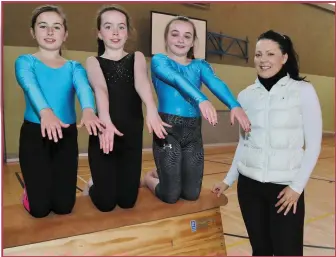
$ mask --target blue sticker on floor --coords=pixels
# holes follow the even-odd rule
[[[191,230],[192,232],[196,232],[197,228],[197,225],[195,220],[191,220],[190,223]]]

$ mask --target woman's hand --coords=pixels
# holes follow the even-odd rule
[[[212,189],[212,192],[216,194],[218,198],[219,197],[220,197],[221,194],[229,188],[229,185],[225,184],[222,180],[222,182],[215,183]]]
[[[293,212],[295,215],[297,207],[297,202],[300,196],[300,194],[296,192],[288,186],[287,186],[280,192],[277,198],[280,199],[276,204],[275,207],[277,207],[281,206],[277,212],[278,213],[279,213],[285,209],[286,209],[284,215],[288,215],[287,214],[291,209],[293,206]]]

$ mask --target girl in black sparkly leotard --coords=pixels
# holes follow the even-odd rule
[[[144,55],[140,52],[128,53],[124,52],[124,46],[131,28],[129,15],[121,8],[114,6],[102,8],[97,18],[98,38],[98,57],[90,57],[87,61],[88,76],[95,92],[99,117],[106,123],[106,130],[98,137],[90,135],[88,152],[92,178],[87,191],[96,207],[101,211],[112,211],[117,204],[122,208],[132,208],[137,199],[141,173],[142,160],[143,122],[142,101],[146,105],[147,123],[150,132],[154,131],[159,138],[164,138],[167,133],[163,126],[170,126],[162,122],[157,110],[151,91]]]

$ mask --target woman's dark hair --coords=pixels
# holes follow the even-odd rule
[[[187,22],[191,24],[193,28],[193,41],[194,43],[197,38],[197,33],[195,25],[189,18],[182,16],[178,16],[174,18],[166,25],[166,27],[164,33],[164,38],[166,43],[170,26],[174,21],[182,21]],[[195,59],[194,52],[194,47],[195,46],[191,47],[187,54],[187,57],[190,59]]]
[[[287,54],[288,56],[287,62],[284,64],[286,71],[290,76],[293,79],[298,81],[305,80],[305,77],[300,77],[299,72],[299,57],[295,50],[291,39],[287,35],[283,35],[272,30],[270,30],[264,33],[263,33],[258,37],[258,41],[266,39],[271,40],[277,43],[278,43],[280,49],[282,53],[283,54]]]
[[[43,13],[48,12],[54,12],[61,16],[63,20],[63,25],[66,31],[68,30],[67,25],[66,15],[65,14],[60,7],[52,5],[44,5],[38,7],[33,11],[31,21],[31,27],[34,32],[34,30],[35,26],[38,16]],[[60,55],[62,55],[61,48],[60,50]]]
[[[111,5],[107,6],[103,6],[98,12],[97,19],[97,29],[100,30],[102,17],[102,14],[108,11],[117,11],[125,15],[126,19],[127,30],[129,34],[133,34],[134,32],[134,28],[133,28],[130,16],[126,10],[122,7],[118,5]],[[103,40],[97,38],[98,48],[98,56],[104,54],[105,50],[105,46]]]

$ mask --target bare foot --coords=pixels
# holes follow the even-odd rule
[[[146,176],[147,176],[158,179],[159,178],[158,175],[157,170],[156,168],[146,173],[143,177],[143,178],[140,179],[140,183],[139,187],[141,188],[142,187],[147,187],[146,180]]]
[[[150,171],[151,176],[155,178],[160,178],[158,176],[157,169],[154,169]]]
[[[152,171],[146,173],[144,177],[144,182],[148,188],[153,192],[151,193],[155,193],[155,189],[158,183],[159,183],[159,180],[156,176],[155,178],[155,174],[157,177],[157,173],[156,170],[152,170]]]

